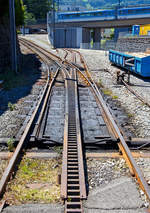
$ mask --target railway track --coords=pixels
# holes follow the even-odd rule
[[[121,132],[108,109],[98,89],[91,76],[86,63],[82,55],[77,51],[67,50],[66,49],[64,59],[40,47],[32,42],[27,41],[23,39],[20,39],[21,44],[32,49],[31,50],[36,53],[42,58],[44,57],[44,62],[46,63],[49,71],[48,61],[52,59],[59,69],[52,75],[48,75],[48,79],[42,96],[22,136],[10,161],[8,166],[5,171],[0,182],[0,195],[2,196],[5,190],[6,186],[15,166],[25,142],[29,139],[31,142],[42,141],[49,141],[52,145],[57,143],[56,141],[52,141],[49,136],[45,135],[45,131],[47,123],[47,119],[50,108],[51,95],[55,84],[59,83],[63,85],[65,89],[65,123],[64,128],[63,151],[63,157],[61,181],[61,197],[64,201],[66,213],[83,212],[83,208],[82,201],[87,198],[84,169],[84,154],[81,127],[80,107],[78,91],[80,85],[87,87],[89,87],[93,94],[103,117],[103,122],[102,126],[106,128],[108,135],[100,135],[99,138],[102,141],[110,140],[117,144],[130,169],[130,171],[137,179],[140,186],[150,200],[150,190],[129,149]],[[80,57],[81,66],[83,70],[80,69],[77,63],[77,56]],[[71,55],[72,61],[67,60],[70,51]]]
[[[149,108],[150,106],[150,104],[146,99],[133,89],[132,90],[132,85],[131,85],[126,81],[123,79],[121,79],[120,83],[122,83],[134,96],[144,104],[148,106]],[[107,69],[106,71],[110,74],[115,82],[117,81],[117,71],[115,74],[109,70]]]

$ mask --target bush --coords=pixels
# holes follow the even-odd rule
[[[16,26],[19,26],[23,24],[24,22],[24,8],[22,0],[15,0],[15,14],[16,22]],[[1,0],[0,13],[0,17],[7,16],[9,15],[9,0]]]

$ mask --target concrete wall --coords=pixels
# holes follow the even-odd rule
[[[80,48],[80,44],[82,41],[82,28],[58,28],[60,29],[56,29],[55,34],[55,47],[58,48]],[[52,28],[48,27],[48,34],[49,40],[52,46],[53,46],[53,41],[54,37],[53,30]]]

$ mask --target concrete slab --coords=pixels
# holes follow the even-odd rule
[[[10,206],[4,209],[3,212],[4,213],[55,213],[53,212],[58,213],[63,213],[64,211],[64,210],[63,206],[56,204],[58,205],[54,204],[29,204],[25,205],[15,206]]]
[[[86,208],[88,213],[96,212],[108,212],[114,210],[114,212],[120,211],[118,212],[127,212],[125,213],[131,212],[137,210],[137,212],[144,212],[144,211],[140,209],[144,206],[144,202],[141,200],[137,187],[136,183],[131,179],[133,178],[126,177],[122,177],[114,180],[107,185],[98,187],[90,193],[88,199],[84,204],[85,208]]]
[[[85,209],[85,212],[83,213],[146,213],[146,210],[145,209],[133,210],[107,210],[93,209]]]

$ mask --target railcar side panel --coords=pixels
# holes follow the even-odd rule
[[[146,56],[141,58],[139,57],[137,57],[124,53],[112,50],[109,50],[109,60],[114,64],[121,67],[125,68],[125,69],[137,74],[138,74],[143,77],[150,77],[150,56]]]

